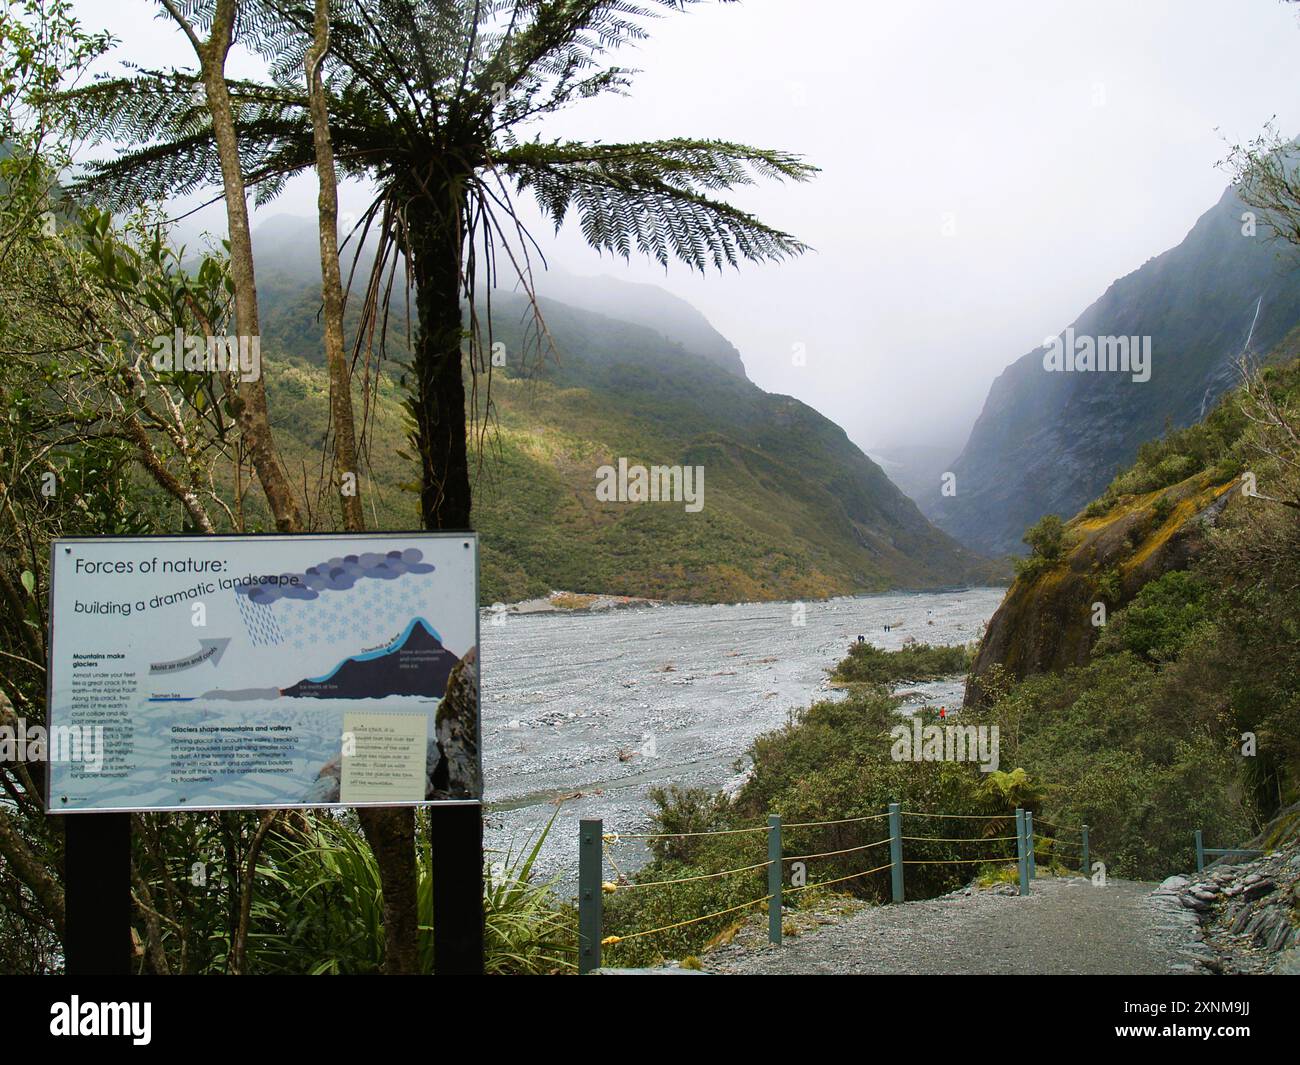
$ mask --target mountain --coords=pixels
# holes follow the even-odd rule
[[[927,515],[966,546],[989,555],[1024,552],[1021,538],[1026,528],[1048,512],[1068,518],[1102,490],[1116,473],[1135,458],[1139,445],[1168,429],[1195,423],[1236,380],[1234,363],[1244,350],[1268,353],[1300,320],[1300,272],[1294,258],[1260,236],[1243,234],[1243,205],[1231,188],[1196,223],[1182,242],[1113,284],[1071,324],[1074,338],[1150,338],[1150,380],[1131,372],[1049,372],[1044,366],[1045,346],[1029,352],[1007,368],[994,383],[964,449],[949,468],[955,475],[955,494],[944,496],[935,481],[921,503]]]
[[[942,474],[951,469],[953,457],[961,448],[963,439],[958,439],[943,443],[877,445],[870,449],[869,456],[880,465],[890,479],[910,498],[922,505],[928,500],[935,485],[941,483]]]
[[[602,314],[610,318],[643,326],[662,336],[670,343],[680,345],[684,351],[740,377],[747,376],[738,350],[710,324],[704,316],[688,302],[653,285],[632,283],[605,276],[579,277],[559,271],[548,271],[536,281],[539,295],[573,307]]]
[[[768,394],[749,381],[704,319],[674,297],[615,282],[607,290],[644,310],[659,305],[673,312],[644,325],[539,297],[552,345],[539,341],[525,297],[494,292],[492,339],[505,363],[480,379],[475,437],[482,455],[474,471],[474,523],[481,536],[481,590],[485,602],[519,600],[562,589],[691,601],[810,598],[902,588],[950,587],[996,579],[994,567],[935,528],[838,426],[792,397]],[[321,364],[318,279],[289,255],[296,278],[259,255],[265,377],[279,445],[290,467],[319,463],[328,385]],[[414,465],[407,457],[399,369],[390,365],[379,381],[368,424],[369,460],[362,487],[374,527],[408,528],[415,524]],[[596,491],[602,467],[618,467],[622,459],[629,466],[704,467],[703,509],[688,511],[684,502],[602,502]],[[281,251],[296,245],[282,229],[273,241]],[[400,335],[389,338],[393,356],[400,355]]]
[[[457,656],[444,648],[438,636],[422,618],[415,618],[408,626],[402,636],[383,649],[350,657],[325,676],[303,680],[281,691],[283,696],[338,699],[384,698],[390,696],[418,696],[438,699],[444,695],[449,677],[458,660]]]

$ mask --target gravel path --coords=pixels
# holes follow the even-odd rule
[[[703,959],[708,972],[739,974],[1155,974],[1204,972],[1196,962],[1202,950],[1192,914],[1152,896],[1153,884],[1112,879],[1103,889],[1080,877],[1037,880],[1029,897],[982,891],[902,904],[866,908],[797,938],[787,938],[783,947],[752,950],[738,943],[714,951]]]

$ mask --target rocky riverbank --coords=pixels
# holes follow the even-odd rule
[[[489,620],[496,618],[504,619],[508,615],[523,615],[557,613],[596,613],[614,610],[657,606],[661,605],[661,601],[637,596],[625,596],[555,590],[546,596],[509,604],[495,603],[483,610]]]
[[[1192,923],[1201,945],[1194,963],[1213,973],[1300,975],[1300,803],[1285,811],[1247,846],[1252,849],[1274,849],[1260,858],[1220,860],[1196,875],[1169,877],[1152,896],[1170,913]]]

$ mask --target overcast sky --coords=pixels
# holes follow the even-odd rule
[[[573,273],[602,273],[659,284],[692,302],[739,348],[751,378],[767,390],[792,394],[838,422],[865,449],[935,441],[959,449],[993,379],[1005,366],[1063,328],[1113,281],[1179,241],[1228,183],[1216,165],[1230,142],[1251,139],[1274,115],[1282,133],[1300,133],[1300,8],[1274,0],[927,0],[747,0],[665,17],[623,62],[643,69],[630,96],[587,101],[537,127],[543,135],[617,141],[686,135],[724,138],[797,151],[823,170],[810,184],[750,189],[734,200],[817,249],[800,260],[699,277],[683,267],[597,258],[574,225],[548,242],[553,263]],[[149,64],[192,65],[185,40],[155,17],[153,0],[76,0],[85,23],[111,29],[123,42],[118,55]],[[299,179],[266,213],[311,214],[315,181]],[[363,205],[362,189],[343,190],[344,210]],[[795,344],[806,350],[806,365],[793,365]],[[232,72],[254,69],[238,58]]]

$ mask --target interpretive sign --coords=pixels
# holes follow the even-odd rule
[[[477,540],[473,534],[406,533],[390,534],[63,539],[52,545],[48,806],[50,813],[348,805],[388,805],[478,801],[482,793],[479,751]]]

